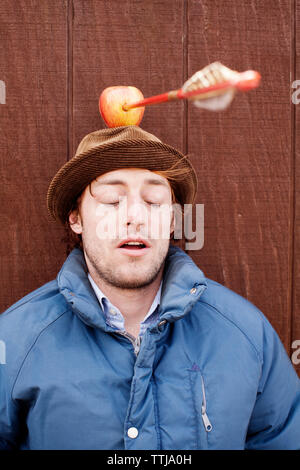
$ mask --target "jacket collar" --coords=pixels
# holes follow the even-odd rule
[[[165,320],[172,322],[181,318],[189,312],[207,286],[207,282],[203,273],[195,264],[191,258],[182,250],[176,246],[170,245],[165,264],[161,296],[160,311],[160,321]],[[107,325],[101,307],[94,291],[88,279],[88,272],[83,252],[79,249],[74,249],[70,254],[63,265],[57,277],[58,287],[60,291],[72,308],[75,313],[87,324],[91,326],[100,328],[106,331],[114,331],[111,327]]]
[[[196,266],[191,257],[186,254],[183,250],[176,246],[170,245],[169,251],[166,260],[163,281],[161,307],[161,313],[160,318],[171,322],[179,319],[186,315],[192,308],[203,292],[207,287],[207,281],[202,271]]]

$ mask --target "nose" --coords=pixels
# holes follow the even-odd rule
[[[146,225],[148,216],[146,207],[140,199],[136,197],[127,197],[127,206],[126,223],[127,227],[130,226],[134,227],[136,231],[139,231],[141,227]]]

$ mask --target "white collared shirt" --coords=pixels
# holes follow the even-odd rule
[[[123,316],[118,308],[113,305],[100,289],[91,276],[88,272],[88,278],[93,288],[104,313],[106,322],[108,325],[120,331],[125,332],[125,321]],[[160,304],[162,284],[162,280],[159,287],[151,306],[144,319],[140,324],[140,329],[139,336],[142,337],[146,329],[158,319],[158,308]]]

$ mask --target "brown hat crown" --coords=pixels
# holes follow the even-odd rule
[[[197,179],[196,174],[188,158],[172,147],[163,143],[155,136],[137,126],[123,126],[115,128],[107,128],[95,131],[85,136],[81,141],[73,158],[63,165],[52,180],[49,186],[47,196],[47,203],[48,209],[53,218],[65,223],[69,213],[79,195],[94,179],[107,172],[123,168],[143,168],[152,171],[164,171],[176,168],[187,170],[182,178],[171,182],[176,197],[181,204],[194,203],[197,187]]]
[[[82,139],[77,148],[75,156],[86,152],[105,144],[105,145],[110,144],[121,141],[134,139],[135,140],[161,142],[157,137],[143,130],[137,126],[125,126],[121,127],[102,129],[93,132],[87,135]]]

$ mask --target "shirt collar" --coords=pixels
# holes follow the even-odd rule
[[[110,301],[104,294],[92,278],[89,272],[88,274],[88,278],[93,288],[104,313],[107,314],[106,305],[108,305],[108,308],[112,308],[114,309],[122,315],[121,313]],[[160,304],[161,299],[162,281],[161,282],[159,288],[147,314],[141,323],[144,323],[149,316],[155,311]]]

